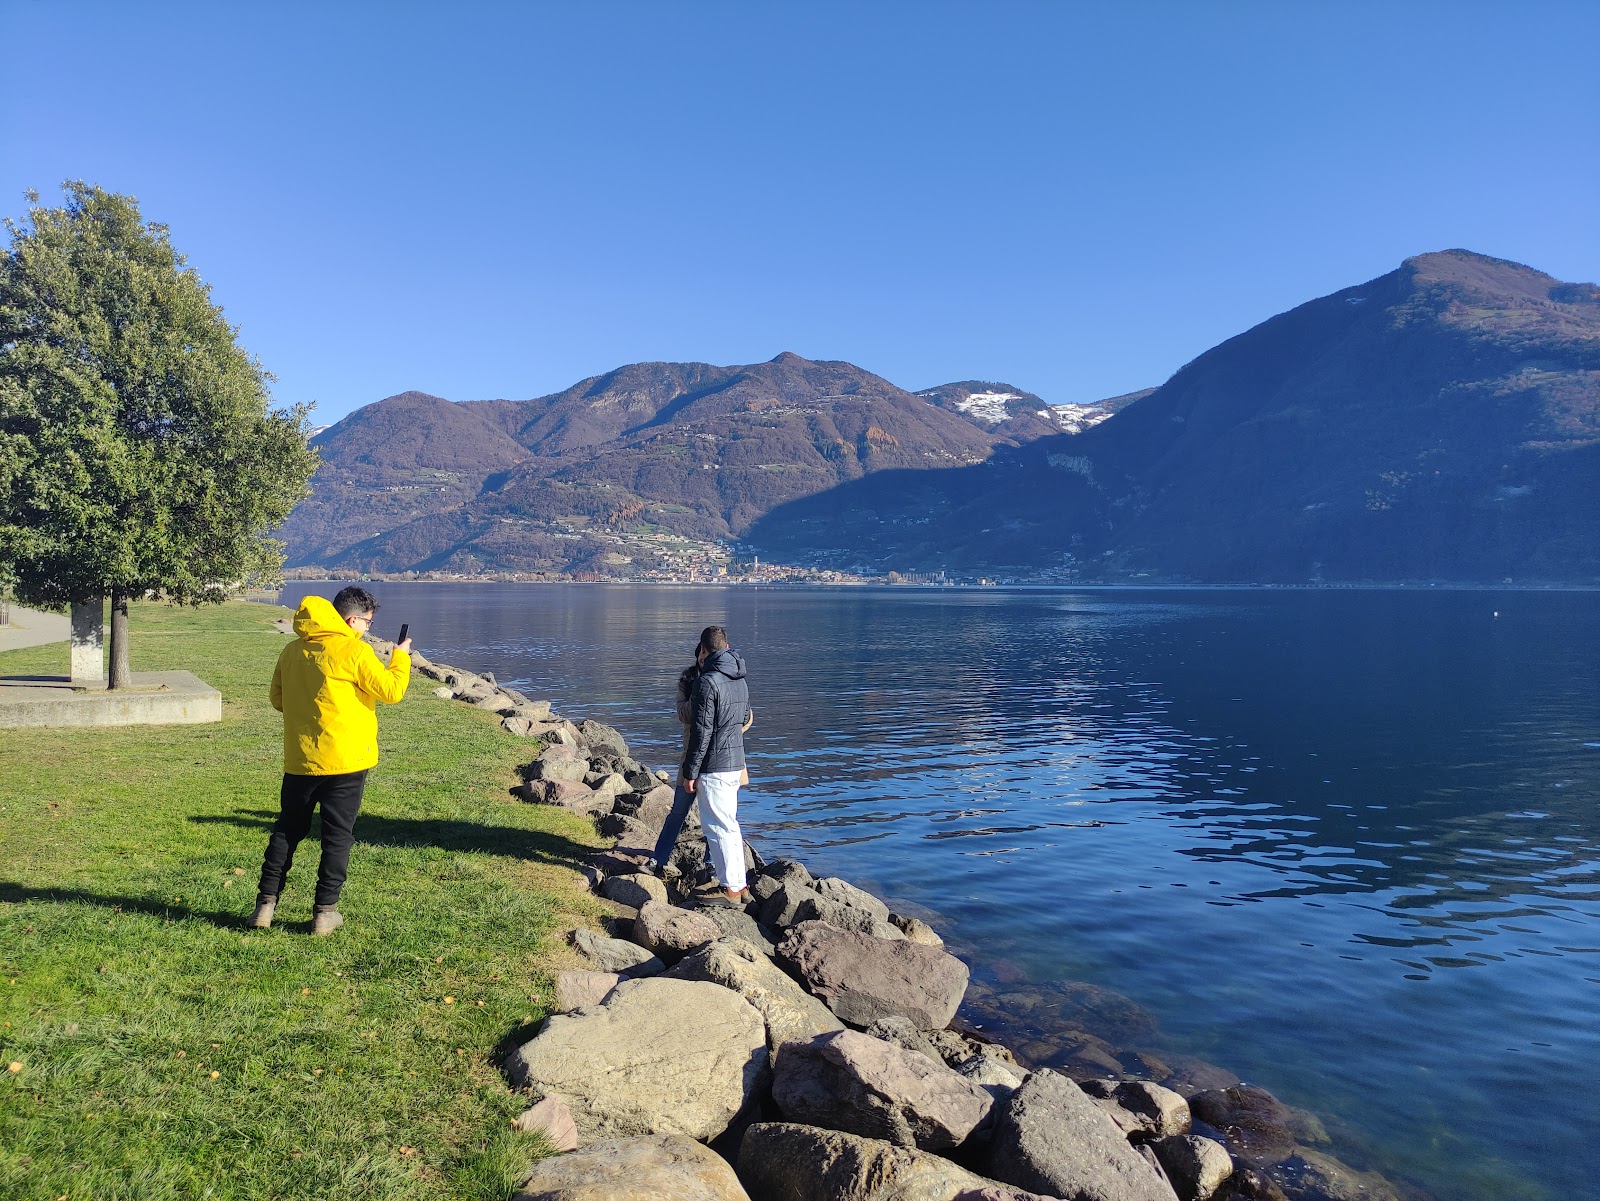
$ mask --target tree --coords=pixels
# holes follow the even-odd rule
[[[272,409],[266,371],[236,343],[237,331],[210,300],[210,289],[172,247],[165,225],[143,223],[136,200],[79,182],[68,182],[63,208],[44,208],[30,191],[27,222],[5,221],[11,244],[0,261],[0,571],[20,602],[55,608],[111,597],[111,688],[128,685],[127,606],[129,598],[158,593],[179,604],[220,601],[230,584],[278,576],[283,546],[268,536],[305,494],[317,457],[307,444],[308,406]]]

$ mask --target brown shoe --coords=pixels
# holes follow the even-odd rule
[[[265,929],[270,928],[278,898],[276,896],[258,895],[257,905],[248,923],[250,928],[259,929]]]
[[[332,906],[317,907],[314,911],[311,933],[317,936],[325,936],[331,934],[342,925],[344,920],[341,914]]]

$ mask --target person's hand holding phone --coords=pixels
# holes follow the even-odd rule
[[[409,654],[412,648],[411,640],[408,633],[409,629],[409,623],[403,623],[396,641],[396,649]]]

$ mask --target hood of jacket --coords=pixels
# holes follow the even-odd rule
[[[357,633],[337,612],[331,602],[320,596],[311,595],[304,598],[293,619],[293,627],[297,636],[310,640],[324,640],[335,636],[360,637]]]
[[[745,664],[741,656],[730,648],[716,652],[706,660],[702,668],[702,672],[714,671],[731,679],[742,679],[746,677]]]

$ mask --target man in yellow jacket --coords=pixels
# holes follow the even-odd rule
[[[379,602],[364,588],[346,587],[330,602],[319,596],[305,597],[292,622],[298,638],[281,652],[271,684],[270,701],[284,716],[284,767],[279,812],[265,855],[251,927],[268,928],[298,845],[309,831],[313,811],[321,807],[321,850],[315,896],[312,933],[329,935],[344,922],[336,907],[346,878],[354,828],[368,772],[378,761],[376,702],[398,703],[409,685],[411,639],[397,645],[386,668],[363,638],[370,629]]]

